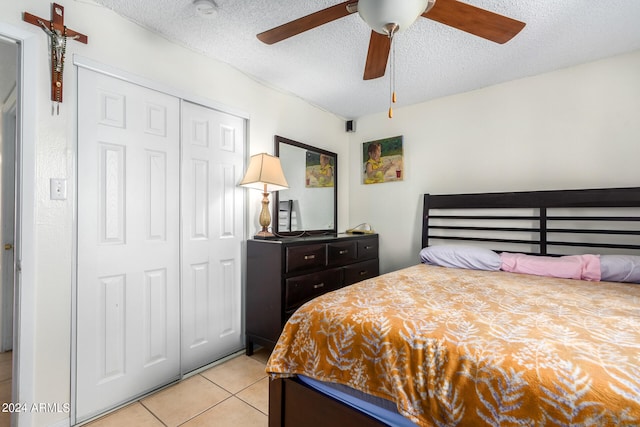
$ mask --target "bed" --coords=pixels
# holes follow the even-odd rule
[[[593,425],[640,426],[640,286],[634,283],[640,249],[640,188],[601,189],[447,195],[425,195],[422,241],[425,262],[326,294],[304,305],[290,318],[269,360],[269,426],[370,426]],[[614,269],[618,260],[631,260],[631,273]],[[536,270],[541,262],[551,265],[550,272]],[[438,258],[444,253],[449,266]]]

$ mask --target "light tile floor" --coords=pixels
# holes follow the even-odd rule
[[[131,426],[150,427],[175,426],[194,427],[198,426],[235,427],[259,427],[268,425],[268,378],[264,370],[270,352],[260,348],[250,357],[240,355],[128,405],[85,425],[92,427]],[[0,353],[0,402],[11,402],[11,376],[12,352]],[[0,412],[0,427],[9,426],[10,420],[9,414]]]
[[[0,353],[0,403],[11,402],[12,362],[12,351]],[[10,426],[10,415],[8,412],[0,411],[0,427]]]
[[[202,426],[231,427],[259,427],[268,425],[268,379],[265,368],[269,353],[261,348],[251,357],[240,355],[179,382],[116,411],[88,423],[86,427],[106,427],[127,425],[145,427],[179,426],[190,427]]]

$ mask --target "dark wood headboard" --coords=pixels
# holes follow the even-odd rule
[[[497,251],[516,251],[545,255],[559,255],[567,253],[634,253],[640,250],[640,187],[623,188],[489,193],[432,195],[424,194],[422,248],[440,240],[453,240],[460,244],[471,242],[489,247]]]

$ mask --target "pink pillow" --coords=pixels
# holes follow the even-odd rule
[[[535,256],[515,253],[505,253],[500,254],[502,263],[501,268],[504,271],[562,278],[566,278],[593,281],[598,281],[601,279],[600,260],[598,255],[574,255],[558,257]]]

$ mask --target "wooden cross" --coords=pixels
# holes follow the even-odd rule
[[[89,38],[85,35],[69,29],[64,24],[64,7],[56,3],[53,3],[52,20],[50,21],[31,14],[25,11],[23,15],[23,20],[27,22],[42,28],[48,35],[51,39],[51,99],[59,106],[62,101],[63,78],[64,60],[66,48],[66,42],[68,38],[87,44]]]

